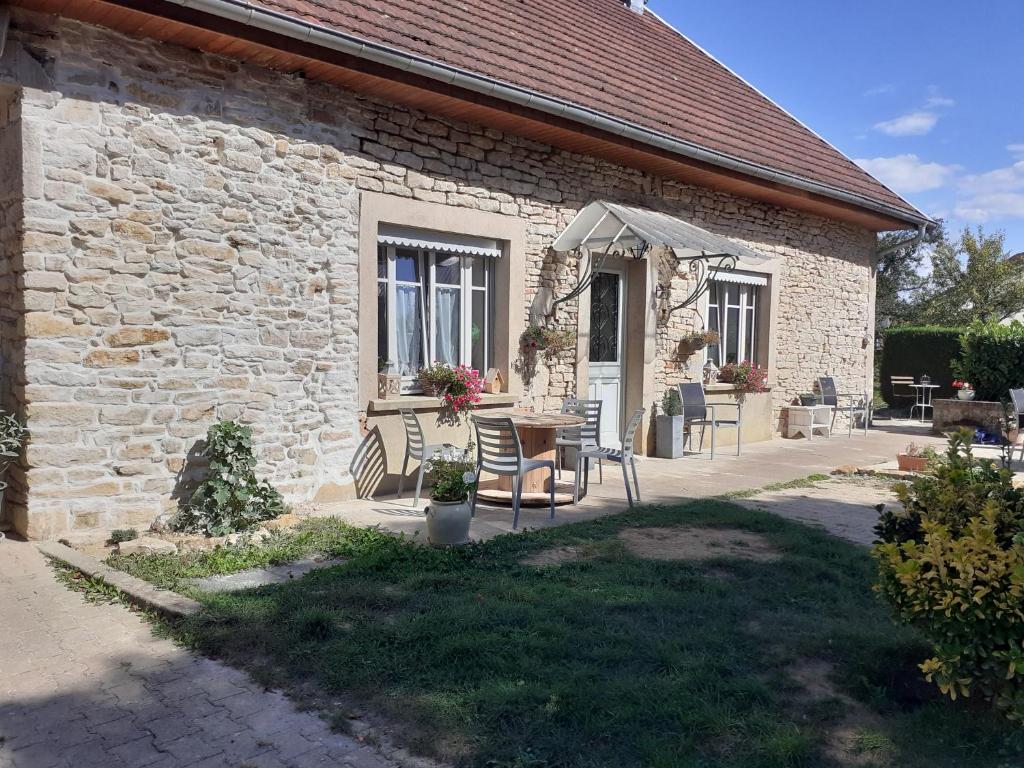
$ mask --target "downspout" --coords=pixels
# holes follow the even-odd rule
[[[919,223],[917,234],[907,239],[894,244],[882,249],[877,250],[875,256],[876,263],[883,257],[896,250],[906,247],[912,247],[916,248],[927,235],[928,223]]]
[[[367,41],[320,24],[302,20],[264,8],[258,8],[242,0],[164,0],[167,2],[370,61],[566,119],[704,163],[836,200],[898,220],[920,225],[930,223],[926,216],[853,192],[709,149],[548,95],[449,65],[437,62],[377,43]],[[124,0],[114,0],[130,7]]]

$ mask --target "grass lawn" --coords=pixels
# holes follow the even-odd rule
[[[649,507],[605,519],[498,539],[456,551],[438,551],[329,520],[311,521],[297,534],[277,536],[266,549],[237,549],[184,557],[113,558],[114,564],[158,583],[196,595],[205,605],[202,614],[171,627],[177,637],[204,652],[250,670],[260,680],[295,691],[319,691],[324,703],[338,697],[388,725],[393,738],[416,751],[464,765],[518,768],[587,768],[599,766],[666,768],[792,766],[1006,767],[1024,765],[1024,740],[1019,730],[984,708],[946,701],[920,680],[916,665],[928,650],[913,632],[894,626],[870,590],[874,567],[868,552],[810,528],[718,500],[671,507]],[[635,554],[618,535],[625,529],[672,526],[736,529],[759,535],[771,557],[746,558],[750,535],[714,559],[698,561],[655,560]],[[299,556],[314,550],[352,559],[287,584],[234,594],[211,595],[187,589],[180,580]],[[577,558],[537,567],[519,561],[555,547],[572,548]],[[331,716],[343,728],[351,711],[335,704]]]

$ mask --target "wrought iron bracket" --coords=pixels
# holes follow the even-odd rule
[[[709,290],[709,283],[718,273],[733,271],[737,265],[737,258],[730,254],[702,254],[698,256],[679,257],[680,262],[689,262],[688,271],[691,277],[696,281],[696,285],[682,302],[665,310],[662,315],[666,319],[676,312],[689,307],[697,302]]]

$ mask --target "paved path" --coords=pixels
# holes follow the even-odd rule
[[[819,482],[811,487],[797,488],[765,493],[736,502],[749,508],[766,511],[795,521],[822,528],[833,535],[862,545],[871,545],[875,538],[873,528],[878,520],[877,504],[884,503],[890,508],[899,508],[900,504],[891,490],[878,482],[845,478]]]
[[[393,765],[368,746],[333,732],[314,714],[298,711],[282,694],[264,691],[244,674],[219,663],[190,654],[168,641],[154,637],[146,623],[121,605],[93,605],[60,584],[32,544],[0,541],[0,768],[226,768],[310,768],[314,766],[349,768],[387,768]]]

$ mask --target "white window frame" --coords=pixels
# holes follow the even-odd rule
[[[478,292],[484,295],[483,351],[480,375],[485,375],[493,360],[494,296],[493,288],[495,269],[493,258],[412,247],[378,244],[378,260],[382,248],[386,254],[386,277],[381,277],[378,271],[377,284],[386,283],[386,304],[388,316],[388,361],[394,358],[393,352],[397,348],[396,303],[397,286],[402,285],[419,288],[421,323],[421,347],[424,357],[424,365],[430,365],[436,358],[436,315],[433,310],[439,285],[436,278],[436,262],[438,257],[459,259],[460,344],[458,364],[472,366],[472,352],[473,298]],[[397,280],[396,261],[398,247],[405,251],[416,251],[420,281]],[[416,376],[403,375],[401,389],[402,393],[415,393],[421,391]],[[474,286],[472,276],[474,260],[480,260],[484,267],[484,286]],[[452,283],[444,283],[441,287],[457,287]]]
[[[727,363],[727,352],[725,342],[728,337],[729,309],[738,309],[740,321],[737,336],[737,364],[746,361],[756,362],[758,335],[758,311],[759,291],[764,286],[709,280],[707,309],[708,319],[707,327],[711,327],[710,319],[713,311],[717,314],[720,342],[715,345],[709,345],[705,352],[705,360],[710,359],[712,346],[718,348],[719,367]],[[734,285],[738,288],[739,296],[739,304],[730,304],[728,298],[729,288]],[[719,305],[719,287],[725,302],[724,308]],[[749,318],[750,333],[747,332]]]

